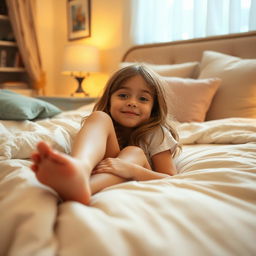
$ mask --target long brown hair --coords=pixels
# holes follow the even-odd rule
[[[111,76],[106,85],[102,96],[94,106],[93,111],[102,111],[108,113],[110,116],[110,101],[111,95],[121,87],[123,83],[132,77],[139,75],[143,78],[150,89],[154,95],[154,102],[150,118],[147,123],[144,123],[135,129],[133,131],[130,137],[129,145],[137,145],[138,147],[140,141],[145,141],[146,134],[150,133],[155,129],[159,127],[165,127],[169,130],[176,141],[179,141],[179,137],[174,125],[174,122],[168,117],[167,119],[167,107],[162,87],[163,80],[160,78],[161,77],[144,64],[134,64],[120,69]],[[177,151],[175,151],[174,154],[175,155]]]

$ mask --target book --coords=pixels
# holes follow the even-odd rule
[[[24,67],[24,65],[20,54],[18,50],[15,54],[14,63],[14,67]]]
[[[6,67],[7,65],[7,51],[3,49],[4,50],[0,50],[0,67]]]

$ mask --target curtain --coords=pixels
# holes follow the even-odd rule
[[[256,30],[256,0],[132,0],[132,21],[131,36],[133,39],[133,43],[138,44],[163,42],[194,38],[216,35],[244,32],[252,30]]]
[[[45,75],[43,71],[38,42],[36,33],[35,18],[35,0],[6,0],[8,8],[8,12],[12,26],[18,46],[23,62],[31,82],[31,87],[37,90],[37,92],[42,91],[45,85]]]

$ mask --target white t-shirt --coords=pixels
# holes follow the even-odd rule
[[[159,127],[157,130],[147,135],[146,140],[147,144],[143,143],[139,143],[141,144],[139,145],[143,150],[144,151],[149,163],[153,169],[153,167],[151,159],[151,157],[156,154],[165,151],[170,150],[171,153],[173,153],[177,147],[178,143],[173,137],[170,131],[168,131],[165,127],[161,127],[163,128],[163,133],[161,128]]]

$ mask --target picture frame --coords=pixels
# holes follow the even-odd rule
[[[68,29],[68,40],[75,40],[90,37],[91,35],[91,0],[67,0],[67,7]]]

